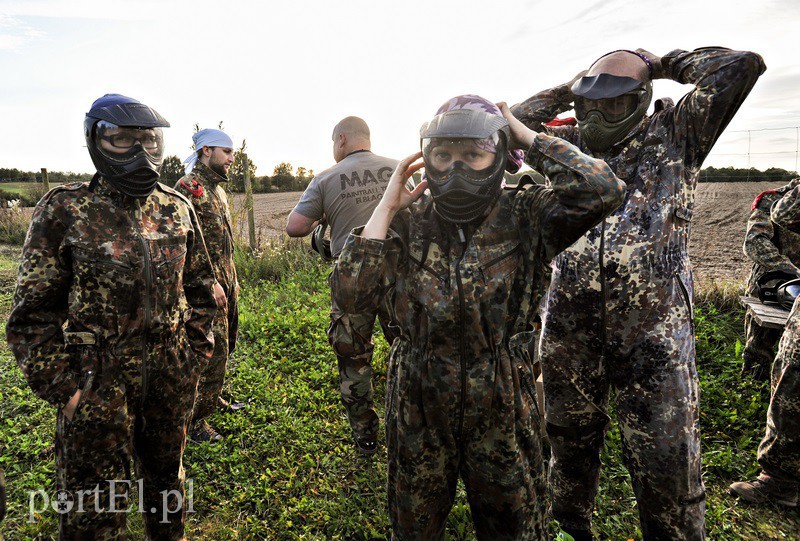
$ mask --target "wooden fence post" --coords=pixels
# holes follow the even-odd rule
[[[49,192],[49,187],[48,172],[46,168],[41,168],[42,180],[43,185],[45,192]]]
[[[248,215],[248,219],[249,241],[251,250],[255,250],[256,248],[255,226],[254,217],[254,204],[252,187],[249,172],[249,160],[246,154],[242,153],[243,157],[244,177],[244,182],[246,194],[246,203],[245,203]]]

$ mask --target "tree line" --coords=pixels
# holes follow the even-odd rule
[[[42,182],[42,173],[38,172],[22,171],[15,168],[4,168],[0,167],[0,183],[19,182]],[[90,181],[93,175],[88,173],[61,172],[59,171],[48,171],[48,178],[49,182],[62,183],[81,181]]]
[[[233,163],[228,172],[229,184],[225,187],[228,192],[241,193],[245,191],[244,184],[245,171],[244,164],[246,159],[248,166],[250,181],[254,193],[286,192],[291,191],[304,191],[315,175],[313,170],[300,166],[295,169],[290,163],[283,162],[274,167],[272,175],[256,176],[257,167],[249,158],[243,149],[235,150]],[[184,167],[182,161],[176,156],[167,156],[164,161],[160,175],[162,183],[172,186],[184,175]]]
[[[272,175],[256,176],[257,166],[248,159],[250,177],[254,193],[302,191],[307,187],[314,175],[314,171],[301,166],[296,168],[289,163],[283,162],[274,167]],[[754,168],[708,167],[701,171],[699,182],[772,182],[783,185],[798,176],[797,172],[778,168],[769,168],[763,171]],[[234,161],[229,172],[230,183],[227,187],[230,192],[244,192],[244,160],[248,155],[241,149],[235,152]],[[174,185],[184,174],[184,167],[180,158],[174,155],[165,158],[161,173],[161,181],[169,186]],[[23,171],[15,168],[0,168],[0,190],[3,183],[16,182],[42,182],[42,172]],[[92,174],[54,171],[48,171],[49,182],[62,183],[91,180]],[[513,174],[513,181],[519,178],[523,173]]]

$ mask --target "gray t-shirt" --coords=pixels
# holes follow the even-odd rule
[[[293,210],[312,220],[320,220],[325,213],[329,222],[332,254],[336,257],[342,249],[348,234],[355,227],[365,225],[386,189],[392,173],[398,164],[398,160],[378,156],[369,151],[358,151],[349,155],[337,164],[314,177]]]

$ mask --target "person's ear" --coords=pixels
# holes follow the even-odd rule
[[[208,146],[205,146],[202,148],[203,154],[206,157],[210,157],[212,153],[212,149]]]

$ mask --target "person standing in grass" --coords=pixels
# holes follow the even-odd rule
[[[795,275],[800,277],[800,235],[789,229],[778,226],[770,219],[770,211],[774,203],[800,183],[800,179],[795,179],[786,185],[776,189],[764,191],[755,198],[752,205],[743,247],[744,253],[753,263],[747,283],[747,295],[758,297],[758,280],[766,273],[772,271],[783,271],[789,276]],[[781,330],[758,326],[749,311],[745,316],[745,326],[746,342],[742,353],[743,365],[742,371],[753,375],[757,379],[766,381],[769,377],[769,372],[774,360],[775,347],[781,337]]]
[[[697,541],[705,538],[705,491],[701,475],[698,386],[695,358],[692,267],[687,251],[694,206],[694,192],[701,165],[766,67],[758,54],[709,46],[692,51],[675,50],[661,57],[643,50],[617,50],[604,55],[568,83],[538,93],[511,110],[531,129],[563,138],[598,159],[603,159],[628,186],[624,205],[553,260],[553,277],[545,302],[540,348],[544,387],[546,428],[552,451],[549,475],[553,515],[577,541],[591,541],[591,520],[600,477],[601,451],[610,420],[608,399],[613,396],[622,435],[625,463],[630,473],[644,540]],[[669,98],[656,100],[652,114],[647,114],[652,98],[654,80],[663,78],[694,86],[676,105]],[[578,126],[545,126],[554,116],[574,108]]]
[[[771,396],[768,410],[765,436],[759,445],[757,459],[762,471],[756,480],[733,483],[730,487],[731,494],[753,503],[773,503],[794,508],[798,505],[800,486],[800,296],[794,303],[779,343],[778,353],[772,366],[771,377]],[[792,189],[784,194],[772,207],[770,218],[775,224],[794,234],[800,234],[800,186],[795,182]]]
[[[113,512],[130,506],[131,466],[132,459],[141,484],[145,531],[149,539],[175,541],[183,539],[185,522],[183,453],[199,375],[214,350],[212,323],[217,307],[214,295],[214,277],[198,221],[188,199],[157,181],[164,151],[162,128],[170,126],[158,112],[135,99],[112,93],[95,100],[84,120],[85,141],[97,172],[90,183],[72,183],[53,188],[37,203],[23,248],[11,310],[6,329],[8,343],[33,393],[56,408],[56,484],[67,512],[59,514],[59,540],[123,540],[126,535],[126,512]]]
[[[387,376],[386,429],[388,456],[388,500],[394,540],[442,539],[459,477],[464,482],[477,536],[481,540],[543,540],[549,538],[544,509],[545,487],[533,366],[527,347],[534,333],[530,325],[550,275],[549,261],[610,213],[624,199],[624,185],[602,161],[591,158],[564,140],[530,131],[512,116],[504,103],[499,107],[479,96],[465,95],[448,100],[420,130],[421,151],[398,163],[384,195],[366,225],[351,231],[330,277],[333,301],[329,337],[338,357],[355,357],[371,350],[370,339],[375,315],[384,301],[399,335],[392,345]],[[550,185],[503,191],[504,171],[516,172],[522,164],[523,153],[515,149],[526,149],[525,161],[551,180]],[[407,179],[424,165],[427,178],[411,191],[406,186]]]
[[[334,128],[332,136],[335,165],[315,176],[288,217],[286,231],[289,236],[302,237],[314,231],[314,246],[325,257],[332,259],[338,256],[351,229],[366,223],[387,187],[391,173],[397,165],[398,161],[371,153],[370,129],[360,117],[350,116],[341,120]],[[373,350],[372,345],[356,357],[338,357],[341,399],[346,409],[356,447],[361,454],[372,455],[377,451],[379,421],[374,409],[372,380],[373,372],[371,363]],[[381,311],[379,317],[387,340],[390,344],[394,337],[387,325],[387,319]],[[321,222],[331,226],[330,245],[327,249],[321,234],[325,232]]]
[[[189,438],[195,442],[217,442],[223,438],[206,420],[219,406],[228,411],[242,408],[242,403],[229,403],[220,396],[223,385],[228,359],[235,348],[238,329],[238,302],[239,288],[234,260],[234,244],[228,200],[222,185],[228,181],[227,173],[234,160],[233,144],[231,138],[219,129],[202,129],[193,135],[194,151],[184,162],[186,174],[176,184],[174,189],[190,200],[198,216],[216,279],[215,290],[218,306],[214,322],[215,349],[211,359],[201,375]]]

